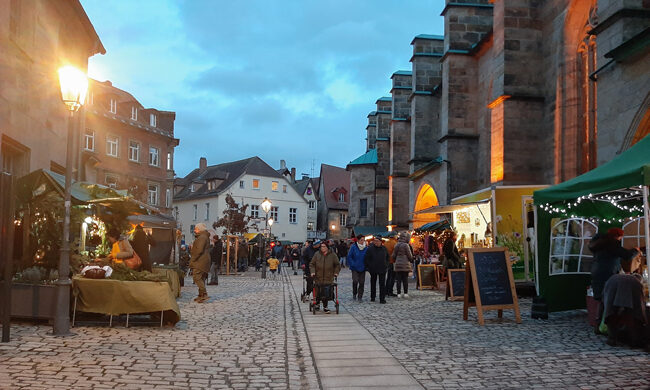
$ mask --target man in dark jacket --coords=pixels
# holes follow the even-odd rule
[[[321,244],[321,240],[317,240],[312,244],[305,247],[302,253],[302,257],[301,264],[302,262],[302,267],[306,276],[307,285],[306,289],[307,295],[313,291],[313,279],[311,276],[310,267],[310,263],[313,257],[319,250]]]
[[[210,268],[210,258],[209,254],[210,246],[210,238],[205,224],[199,222],[194,229],[195,239],[192,245],[190,253],[190,263],[189,265],[192,270],[193,280],[198,287],[199,295],[193,300],[199,303],[205,302],[209,299],[205,285],[205,280]]]
[[[137,225],[134,232],[133,239],[130,243],[133,249],[138,255],[142,261],[142,265],[141,270],[152,271],[152,263],[150,257],[150,248],[151,240],[149,236],[145,233],[141,225]]]
[[[338,245],[337,248],[337,253],[340,260],[340,264],[344,269],[346,265],[346,259],[348,252],[348,246],[345,240],[340,240]]]
[[[209,285],[218,285],[218,273],[220,272],[222,259],[223,246],[222,242],[216,234],[213,240],[213,245],[210,254],[211,264]]]
[[[389,255],[387,250],[383,245],[381,236],[374,236],[373,243],[368,249],[364,257],[365,268],[371,274],[371,301],[374,302],[376,295],[376,286],[377,280],[379,281],[380,297],[380,303],[385,304],[385,280],[389,262]]]
[[[456,245],[457,236],[457,232],[452,232],[445,242],[443,246],[443,252],[445,257],[444,261],[446,262],[444,264],[447,269],[453,269],[462,268],[462,259],[460,254]]]

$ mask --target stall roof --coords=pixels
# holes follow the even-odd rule
[[[419,227],[414,230],[417,232],[428,232],[440,230],[450,229],[451,227],[448,221],[447,220],[443,220],[441,221],[437,221],[428,223]]]
[[[362,235],[367,236],[372,235],[372,236],[376,235],[380,235],[383,237],[388,237],[398,234],[393,231],[388,231],[385,226],[354,226],[353,229],[355,235]]]
[[[127,218],[130,223],[137,224],[142,224],[146,227],[157,228],[161,228],[172,229],[176,227],[176,220],[170,216],[160,215],[132,215]]]
[[[650,184],[650,136],[646,136],[633,146],[610,161],[584,174],[562,183],[534,192],[534,202],[538,205],[548,203],[571,201],[580,197],[618,191]],[[578,207],[583,206],[588,214],[597,214],[592,202],[585,202]],[[608,213],[612,210],[601,209],[600,213]],[[577,209],[573,209],[576,214],[581,212]]]
[[[468,207],[489,203],[491,199],[482,200],[482,201],[463,203],[449,205],[435,206],[420,210],[414,212],[414,214],[424,214],[422,213],[431,214],[435,214],[450,213],[454,211],[464,209]]]

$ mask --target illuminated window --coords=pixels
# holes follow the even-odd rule
[[[253,189],[259,189],[260,184],[260,180],[258,179],[253,179],[252,181],[252,185]]]
[[[278,189],[279,183],[276,181],[272,181],[272,191],[278,191]]]

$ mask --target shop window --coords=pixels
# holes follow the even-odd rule
[[[549,274],[553,275],[577,273],[590,273],[593,256],[588,247],[590,241],[597,231],[597,225],[588,220],[580,218],[563,219],[554,224],[551,230],[551,245],[549,267],[550,265]]]

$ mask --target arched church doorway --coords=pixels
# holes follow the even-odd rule
[[[418,213],[418,211],[424,210],[434,206],[438,206],[439,204],[438,197],[435,191],[431,185],[425,183],[420,187],[414,204],[413,217],[413,228],[416,228],[430,222],[438,221],[440,217],[436,214],[426,213]]]

